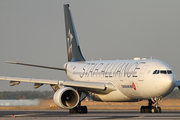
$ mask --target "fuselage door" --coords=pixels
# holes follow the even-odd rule
[[[139,81],[144,81],[144,75],[146,70],[148,66],[149,65],[145,65],[141,68],[140,73],[138,80]]]

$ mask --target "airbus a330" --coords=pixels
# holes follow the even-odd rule
[[[82,94],[82,93],[86,93],[86,97],[90,95],[92,99],[96,101],[117,102],[137,102],[143,100],[148,100],[148,106],[141,106],[140,111],[142,113],[161,113],[161,109],[158,105],[159,101],[164,97],[171,93],[175,87],[180,87],[180,81],[175,79],[175,75],[171,67],[166,63],[162,61],[154,59],[145,59],[135,58],[131,60],[124,60],[90,61],[86,61],[82,54],[76,33],[71,13],[69,4],[65,4],[64,7],[65,24],[66,32],[67,49],[68,61],[64,66],[64,68],[59,68],[28,64],[24,63],[12,62],[7,62],[9,63],[29,66],[40,67],[50,69],[61,70],[65,72],[69,80],[64,80],[56,79],[58,80],[44,79],[26,78],[18,77],[0,76],[0,80],[6,80],[10,81],[10,86],[17,85],[21,82],[29,82],[34,83],[34,88],[38,88],[44,84],[49,84],[55,92],[53,98],[54,101],[57,106],[63,109],[69,109],[69,113],[87,113],[88,111],[86,106],[81,106],[81,102],[84,98],[80,99]]]

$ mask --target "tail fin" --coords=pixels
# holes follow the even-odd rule
[[[68,62],[73,61],[85,61],[85,60],[81,52],[78,40],[76,33],[75,28],[71,14],[70,8],[69,4],[65,4],[64,7],[65,24],[66,30],[66,36],[67,46]]]

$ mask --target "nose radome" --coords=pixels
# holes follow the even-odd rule
[[[175,82],[174,81],[173,76],[164,76],[161,82],[162,86],[162,90],[161,95],[164,96],[169,95],[167,94],[171,93],[175,86]]]
[[[173,86],[174,87],[175,86],[173,76],[166,76],[164,80],[165,86],[166,86],[169,87],[167,86],[171,87]]]

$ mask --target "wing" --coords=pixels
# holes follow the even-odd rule
[[[30,78],[16,77],[4,76],[0,76],[0,80],[3,80],[10,81],[10,84],[8,85],[12,86],[17,85],[21,82],[25,82],[34,83],[34,88],[37,88],[43,85],[44,84],[50,84],[54,90],[57,90],[53,88],[53,86],[61,88],[59,87],[63,86],[66,86],[75,88],[79,88],[84,90],[93,92],[98,93],[108,93],[112,91],[115,91],[116,89],[113,84],[108,82],[104,83],[98,82],[86,82],[78,81],[66,80],[50,79],[44,79]]]
[[[55,91],[60,88],[64,86],[72,87],[74,88],[78,88],[82,89],[86,91],[89,91],[97,93],[108,93],[112,91],[116,90],[116,89],[112,83],[106,82],[105,83],[99,82],[85,82],[79,81],[65,80],[61,80],[55,79],[57,80],[51,79],[42,79],[30,78],[16,77],[4,76],[0,76],[0,80],[5,80],[10,81],[10,86],[18,85],[21,82],[27,82],[34,83],[34,88],[38,88],[43,85],[46,84],[50,84],[51,86]],[[63,68],[49,67],[45,66],[29,64],[25,63],[21,63],[17,62],[7,61],[6,63],[22,65],[29,66],[44,68],[59,70],[67,71],[65,70],[67,69]]]

